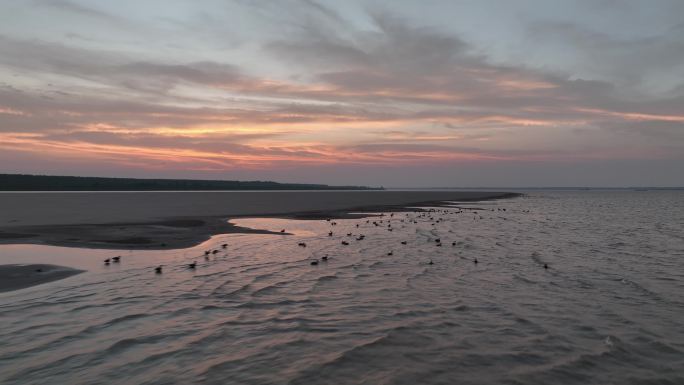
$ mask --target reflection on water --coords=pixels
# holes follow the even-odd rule
[[[527,384],[644,383],[684,383],[684,331],[681,326],[684,304],[680,297],[684,284],[684,195],[676,192],[537,193],[516,200],[468,204],[472,210],[449,209],[449,213],[397,213],[378,218],[326,221],[297,221],[261,218],[234,220],[240,226],[289,232],[294,235],[229,234],[217,236],[197,247],[181,250],[135,251],[89,250],[30,245],[0,245],[0,263],[50,263],[86,269],[86,273],[55,282],[0,295],[0,382],[23,384],[64,383],[119,383],[354,384],[523,383]],[[105,266],[102,260],[121,254],[122,263]],[[164,274],[153,274],[156,265],[164,265]],[[204,250],[220,250],[205,260]],[[186,267],[191,261],[199,263],[194,271]]]

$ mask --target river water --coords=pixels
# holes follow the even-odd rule
[[[260,218],[235,220],[238,225],[271,230],[285,229],[293,235],[223,234],[191,249],[155,251],[97,250],[30,245],[0,245],[0,263],[49,263],[85,269],[85,273],[62,280],[0,295],[0,384],[595,384],[684,384],[684,191],[607,191],[551,192],[538,191],[510,200],[462,204],[432,213],[403,212],[362,219],[302,221]],[[105,266],[101,260],[119,254],[121,263]],[[204,250],[220,250],[205,261]],[[155,274],[152,268],[163,264],[163,274]],[[197,269],[188,269],[186,264],[197,260]]]

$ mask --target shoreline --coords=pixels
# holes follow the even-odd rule
[[[235,194],[221,195],[207,193],[202,196],[210,202],[193,199],[150,202],[148,193],[135,199],[130,199],[131,193],[123,203],[116,202],[112,205],[105,199],[99,202],[99,208],[92,204],[85,208],[78,194],[56,195],[62,202],[54,202],[55,207],[31,198],[40,197],[40,194],[17,195],[16,199],[30,196],[23,205],[32,207],[31,203],[41,203],[44,217],[21,215],[21,210],[14,209],[9,216],[0,217],[0,244],[40,244],[54,246],[102,249],[149,250],[167,250],[193,247],[218,234],[243,233],[289,235],[285,233],[239,227],[228,221],[235,218],[262,217],[308,220],[358,218],[370,216],[383,212],[415,210],[415,206],[444,206],[449,202],[472,202],[513,198],[523,195],[518,193],[492,192],[408,192],[364,191],[353,194],[324,192],[315,193],[307,192],[258,193],[253,195]],[[193,210],[197,202],[205,204],[197,208],[198,214],[161,217],[153,215],[160,212],[171,212],[184,214]],[[9,206],[12,202],[0,201],[0,213],[4,206]],[[118,207],[112,211],[112,206],[124,206],[125,211]],[[149,210],[149,204],[155,204],[154,210]],[[212,210],[221,214],[207,215]],[[240,201],[233,198],[248,198]],[[370,204],[359,204],[365,200]],[[301,210],[308,206],[311,210]]]

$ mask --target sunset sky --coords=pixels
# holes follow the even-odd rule
[[[399,187],[457,186],[684,186],[684,1],[601,0],[345,1],[302,0],[164,1],[7,0],[0,2],[0,172],[66,175],[262,180]]]

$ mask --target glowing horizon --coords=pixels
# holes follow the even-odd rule
[[[39,0],[0,6],[0,172],[100,176],[218,179],[267,179],[290,182],[399,186],[543,186],[582,185],[593,186],[684,185],[684,47],[684,7],[677,1],[658,1],[647,9],[639,1],[625,1],[620,12],[602,2],[452,2],[430,1],[423,7],[412,1],[398,1],[391,11],[376,1],[191,2],[165,1],[105,3],[81,0]],[[633,18],[640,18],[640,27],[632,27]]]

